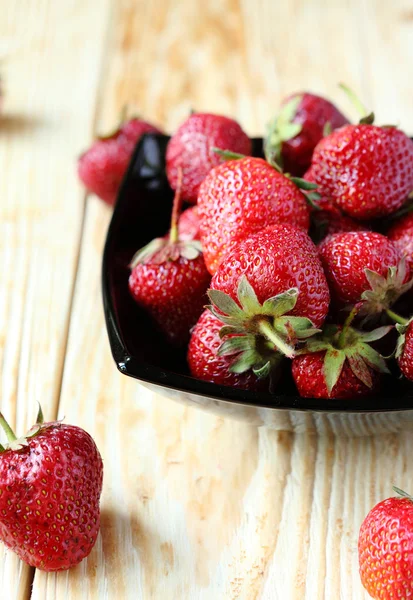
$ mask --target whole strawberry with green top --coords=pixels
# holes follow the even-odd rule
[[[281,165],[286,172],[300,176],[305,172],[310,165],[313,152],[318,142],[323,138],[326,129],[334,130],[348,123],[346,117],[328,100],[317,95],[306,92],[292,94],[282,103],[280,112],[274,120],[268,125],[268,131],[265,141],[265,153],[268,159],[274,159]]]
[[[194,113],[186,119],[171,138],[168,144],[166,154],[166,171],[168,180],[172,189],[176,190],[178,181],[178,170],[182,169],[183,175],[181,189],[182,197],[188,202],[196,204],[200,185],[211,169],[225,160],[213,150],[217,148],[247,155],[251,153],[251,141],[236,121],[224,116],[206,113]]]
[[[390,308],[402,294],[406,292],[413,284],[409,267],[397,248],[388,238],[381,234],[367,231],[350,232],[338,233],[328,237],[319,247],[319,252],[329,285],[332,297],[339,307],[355,304],[363,299],[363,311],[367,314],[377,314]]]
[[[293,358],[296,345],[318,331],[327,316],[329,304],[328,286],[314,244],[303,230],[287,224],[277,224],[269,227],[243,240],[225,256],[211,282],[209,293],[213,314],[224,323],[219,335],[224,339],[220,354],[225,355],[238,355],[230,367],[233,372],[242,373],[251,369],[260,377],[268,375],[274,364],[278,364],[281,354]]]
[[[99,501],[102,488],[103,466],[101,456],[91,436],[79,427],[64,424],[58,421],[45,423],[40,410],[36,425],[23,437],[18,440],[0,413],[0,423],[8,435],[9,445],[0,447],[0,539],[24,561],[34,567],[47,571],[56,571],[70,568],[88,556],[95,543],[99,531],[100,517]]]
[[[354,219],[367,220],[387,216],[399,209],[405,202],[408,195],[413,189],[413,141],[404,133],[395,127],[381,127],[370,124],[361,123],[357,125],[347,125],[333,132],[318,143],[312,156],[311,176],[318,185],[319,194],[328,196],[345,213]]]
[[[181,203],[180,189],[178,184],[172,212],[171,227],[169,237],[157,238],[136,253],[130,265],[129,290],[135,301],[150,314],[160,329],[171,343],[177,346],[187,343],[191,329],[204,309],[207,299],[206,293],[211,278],[204,261],[201,244],[198,240],[179,238],[178,219]]]
[[[382,327],[370,332],[358,331],[350,326],[348,321],[343,327],[329,324],[321,334],[317,335],[308,340],[304,348],[300,349],[292,364],[292,373],[300,396],[311,398],[354,398],[370,395],[379,388],[382,373],[389,373],[386,363],[382,356],[368,344],[380,339],[390,331],[391,327]]]
[[[359,570],[363,586],[374,600],[383,600],[408,599],[413,597],[413,497],[399,489],[394,487],[397,497],[389,498],[377,504],[369,513],[361,525],[358,542]]]
[[[243,239],[271,225],[287,223],[309,230],[309,209],[305,196],[295,183],[260,158],[245,157],[237,160],[231,160],[213,169],[201,185],[198,198],[201,238],[206,265],[211,274],[215,273],[222,258],[229,252]]]

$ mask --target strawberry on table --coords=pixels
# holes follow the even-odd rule
[[[413,212],[411,212],[400,218],[390,229],[386,234],[399,250],[401,254],[405,255],[408,263],[413,273]]]
[[[370,395],[379,389],[381,378],[381,373],[389,373],[385,361],[381,355],[369,345],[369,342],[379,340],[389,332],[392,327],[382,327],[370,332],[363,332],[355,330],[347,323],[342,327],[328,325],[322,334],[312,337],[293,360],[292,367],[292,373],[300,396],[311,398],[353,398]]]
[[[377,314],[391,307],[401,295],[405,293],[413,284],[409,267],[397,248],[388,238],[381,234],[373,232],[362,231],[338,233],[331,236],[319,245],[319,252],[329,285],[332,297],[338,306],[351,305],[363,300],[365,312],[369,314]]]
[[[194,113],[179,127],[168,143],[166,155],[166,172],[171,188],[176,190],[178,179],[178,170],[182,168],[183,176],[181,193],[184,200],[196,205],[200,185],[212,168],[226,160],[214,151],[214,147],[246,155],[251,154],[252,145],[250,139],[235,120],[219,115],[204,113]]]
[[[408,599],[413,597],[413,498],[398,488],[393,488],[398,495],[397,497],[389,498],[377,504],[369,513],[361,525],[358,544],[359,566],[360,575],[363,586],[374,600],[383,600]]]
[[[135,146],[144,133],[161,133],[159,129],[148,122],[135,118],[124,123],[114,132],[107,136],[98,138],[87,151],[82,154],[78,160],[78,176],[88,191],[95,194],[109,205],[114,205],[120,185],[129,163]]]
[[[357,125],[347,125],[333,132],[320,141],[314,151],[310,173],[312,180],[317,183],[319,193],[328,197],[345,213],[354,219],[365,220],[387,216],[400,208],[405,202],[408,195],[413,189],[413,141],[396,127],[381,127],[362,123]]]
[[[186,343],[189,338],[190,330],[202,312],[207,299],[206,293],[211,278],[204,261],[200,242],[196,240],[181,240],[178,231],[178,218],[181,202],[179,183],[175,196],[169,237],[157,238],[136,253],[131,262],[131,273],[129,279],[129,289],[136,302],[150,313],[152,317],[171,343],[178,346]]]
[[[67,569],[77,564],[89,554],[95,543],[99,531],[100,517],[99,501],[102,488],[103,466],[100,454],[91,436],[79,427],[64,424],[59,421],[43,423],[43,417],[40,410],[37,422],[24,438],[17,439],[1,413],[0,424],[7,434],[9,445],[0,447],[0,539],[24,561],[34,567],[47,571],[55,571]]]
[[[334,130],[348,123],[346,118],[331,102],[324,98],[307,92],[292,94],[283,102],[279,114],[268,126],[268,131],[265,141],[265,153],[268,160],[274,159],[283,167],[285,172],[301,176],[310,165],[313,152],[318,142],[323,138],[325,127]]]
[[[233,355],[222,355],[219,351],[222,345],[222,340],[219,333],[223,326],[222,321],[212,314],[209,310],[205,310],[202,314],[192,331],[187,356],[189,368],[192,376],[198,379],[212,382],[220,385],[224,385],[236,388],[254,390],[263,389],[262,381],[251,371],[240,373],[232,372],[231,367],[236,357]]]
[[[214,274],[222,258],[241,240],[270,225],[282,223],[289,223],[309,230],[309,210],[305,196],[294,183],[262,159],[246,157],[238,160],[231,160],[213,169],[206,178],[200,188],[198,199],[199,214],[201,221],[201,237],[206,265],[210,272]]]

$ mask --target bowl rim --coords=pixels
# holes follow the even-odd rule
[[[151,138],[167,140],[170,136],[155,134],[145,134],[136,145],[127,170],[121,184],[107,233],[103,253],[101,277],[103,303],[106,326],[112,355],[118,369],[121,373],[161,388],[167,388],[176,392],[191,394],[230,404],[237,404],[242,406],[278,410],[311,411],[329,413],[341,413],[392,412],[413,410],[413,398],[392,398],[388,395],[359,398],[355,400],[347,399],[332,399],[306,398],[284,394],[276,395],[269,392],[259,392],[234,388],[196,379],[188,375],[173,372],[140,360],[128,352],[117,319],[111,289],[109,266],[112,247],[127,201],[126,189],[145,140]],[[255,143],[259,143],[263,138],[252,138]]]

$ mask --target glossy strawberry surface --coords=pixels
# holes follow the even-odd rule
[[[112,136],[97,139],[88,150],[81,155],[78,161],[78,176],[88,191],[93,193],[112,206],[115,202],[120,184],[126,171],[134,149],[141,136],[146,133],[161,133],[156,127],[139,119],[133,119],[123,124]]]
[[[408,263],[413,271],[413,212],[399,219],[390,229],[387,233],[387,235],[393,242],[402,254],[406,256]]]
[[[261,381],[250,371],[240,374],[230,372],[231,363],[234,361],[234,356],[219,356],[217,352],[222,343],[222,339],[218,335],[223,323],[208,310],[205,310],[200,317],[192,332],[187,355],[188,363],[192,376],[202,380],[208,381],[222,385],[243,389],[248,389],[253,390],[262,389],[266,385]]]
[[[407,379],[413,381],[413,321],[410,321],[407,327],[405,334],[405,338],[404,343],[401,354],[398,359],[398,363],[401,370]]]
[[[153,262],[138,263],[132,270],[129,279],[129,289],[135,301],[149,312],[170,341],[174,344],[179,345],[186,343],[189,338],[190,328],[195,324],[207,301],[206,292],[210,282],[210,278],[201,253],[195,259],[188,259],[181,256],[176,260],[169,260],[160,264]]]
[[[413,599],[413,502],[407,498],[389,498],[376,505],[368,514],[361,526],[358,545],[360,577],[363,585],[372,598],[378,600]]]
[[[352,232],[338,233],[329,237],[319,247],[320,258],[329,284],[332,296],[338,304],[353,304],[359,301],[363,292],[371,288],[364,272],[367,268],[381,275],[386,276],[389,267],[396,266],[400,263],[401,256],[398,249],[388,238],[381,234],[373,232]]]
[[[354,375],[347,361],[344,364],[343,369],[336,384],[329,393],[326,385],[324,371],[324,362],[325,352],[317,352],[298,356],[293,359],[292,366],[292,374],[300,396],[308,398],[344,398],[348,399],[371,395],[378,390],[381,375],[371,368],[370,372],[374,385],[370,388]]]
[[[0,454],[0,539],[24,561],[30,565],[46,571],[67,569],[77,564],[90,553],[98,535],[100,518],[99,501],[102,488],[103,464],[98,450],[90,435],[78,427],[55,422],[42,425],[39,433],[27,440],[27,445],[18,450],[9,449]]]
[[[199,213],[201,220],[201,237],[206,265],[211,273],[215,272],[223,256],[227,253],[242,239],[272,224],[289,223],[309,230],[309,209],[305,197],[295,184],[260,158],[245,158],[240,160],[230,161],[212,170],[201,186],[198,201]]]
[[[180,215],[178,223],[178,227],[179,239],[183,241],[186,240],[200,240],[200,220],[198,208],[197,206],[193,206],[188,208],[184,211]]]
[[[241,275],[245,274],[255,292],[260,303],[292,288],[298,288],[298,299],[291,314],[309,318],[316,327],[321,326],[325,319],[329,308],[329,294],[328,285],[314,244],[304,230],[285,224],[278,224],[269,227],[243,240],[226,255],[212,279],[211,287],[227,294],[237,301],[237,288]]]
[[[347,125],[335,131],[321,140],[314,150],[311,169],[311,174],[318,185],[321,194],[330,197],[341,210],[353,218],[364,220],[386,216],[400,208],[413,188],[413,142],[401,131],[393,127],[384,128],[371,125]]]
[[[178,168],[182,169],[183,174],[181,194],[184,199],[189,202],[195,204],[198,196],[199,186],[213,167],[226,160],[213,151],[213,147],[246,155],[251,154],[251,141],[235,120],[223,116],[206,113],[194,113],[179,127],[168,143],[166,155],[166,173],[172,189],[176,189],[178,178]]]
[[[283,143],[282,148],[282,154],[284,170],[295,175],[301,176],[310,165],[313,152],[317,144],[323,137],[324,128],[328,122],[333,130],[338,128],[348,123],[347,119],[331,102],[324,98],[317,95],[306,92],[302,92],[291,95],[285,100],[283,104],[290,101],[294,97],[300,96],[301,100],[298,106],[296,114],[292,121],[302,126],[300,133],[293,138]]]

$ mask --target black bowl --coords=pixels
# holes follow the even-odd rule
[[[118,369],[123,373],[137,379],[158,393],[190,405],[201,407],[220,415],[243,419],[258,425],[264,425],[275,429],[299,432],[308,431],[349,435],[364,435],[379,432],[390,432],[413,426],[413,386],[404,380],[389,376],[382,394],[373,397],[353,400],[334,400],[306,399],[299,397],[288,376],[288,367],[276,395],[235,389],[197,380],[189,376],[184,350],[178,351],[170,346],[145,313],[130,297],[128,289],[129,263],[135,251],[154,238],[168,231],[173,194],[164,175],[164,157],[168,137],[150,134],[144,137],[137,146],[121,188],[108,232],[103,259],[103,297],[106,322],[112,353]],[[261,156],[262,139],[254,139],[254,155]]]

